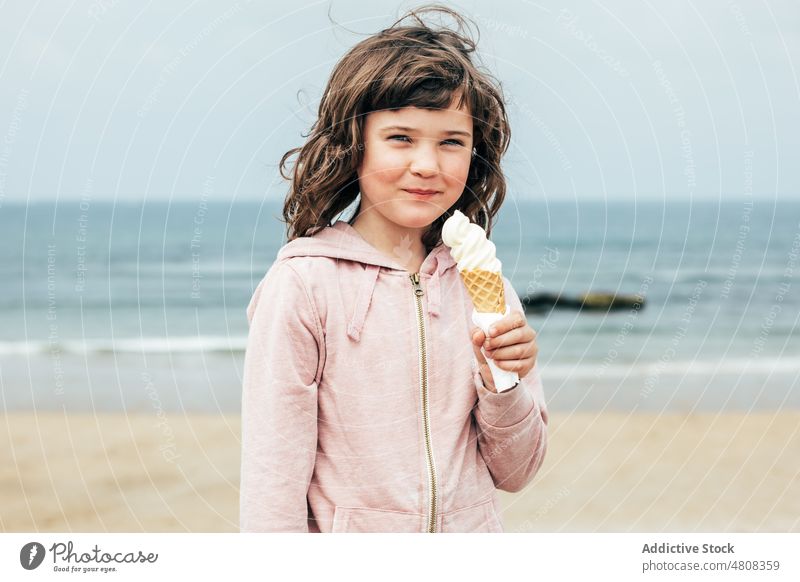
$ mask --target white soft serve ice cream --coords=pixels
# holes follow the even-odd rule
[[[495,272],[501,272],[501,261],[496,258],[496,246],[486,238],[485,232],[479,225],[470,222],[464,214],[457,210],[445,222],[442,229],[442,239],[445,245],[451,248],[451,254],[456,261],[459,271],[472,270],[483,270]]]

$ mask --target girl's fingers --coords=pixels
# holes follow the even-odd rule
[[[486,363],[480,365],[479,370],[481,378],[485,387],[490,391],[496,393],[497,391],[494,384],[494,380],[492,376],[491,371]]]
[[[522,311],[512,311],[509,315],[502,318],[491,326],[489,335],[493,337],[502,335],[514,329],[525,327],[527,323],[526,317]]]
[[[531,357],[535,357],[537,350],[536,345],[532,343],[522,343],[518,344],[499,348],[492,350],[486,350],[486,356],[497,361],[515,360],[526,359]]]
[[[485,364],[486,360],[478,345],[474,343],[473,346],[473,350],[477,360],[479,364]]]
[[[530,342],[534,339],[535,334],[530,327],[514,329],[494,338],[490,337],[486,338],[483,344],[484,349],[495,349],[506,346],[510,346],[516,344],[524,344]]]
[[[486,337],[479,328],[472,328],[472,334],[473,346],[485,385],[492,381],[485,376],[490,375],[489,369],[485,364],[487,358],[491,358],[500,369],[517,372],[523,378],[534,365],[539,351],[535,341],[536,334],[530,327],[526,326],[509,330],[497,337]],[[485,356],[480,348],[485,352]]]
[[[495,363],[500,369],[508,371],[513,371],[518,373],[520,377],[524,377],[533,367],[535,360],[528,358],[527,359],[515,360],[509,360],[495,361]]]

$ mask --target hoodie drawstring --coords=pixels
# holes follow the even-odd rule
[[[440,306],[441,294],[440,273],[438,269],[434,271],[428,285],[428,311],[430,315],[438,317],[440,312],[439,310]]]
[[[365,276],[359,289],[354,311],[353,316],[349,325],[347,334],[353,341],[360,342],[360,333],[363,328],[366,316],[373,294],[380,268],[378,265],[369,264],[365,266]]]
[[[348,337],[354,341],[360,341],[360,335],[365,323],[366,315],[370,306],[377,280],[381,267],[373,264],[366,264],[362,281],[358,291],[352,318],[348,326],[347,333]],[[441,302],[441,270],[436,267],[427,282],[426,289],[428,312],[431,316],[439,317]]]

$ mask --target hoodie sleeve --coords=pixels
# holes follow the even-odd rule
[[[478,431],[478,447],[497,488],[504,491],[515,492],[522,490],[533,478],[542,464],[546,453],[548,413],[544,397],[538,362],[533,369],[512,389],[496,394],[486,389],[476,365],[474,377],[479,399],[474,415]],[[512,285],[504,278],[506,299],[513,311],[524,311]]]
[[[317,441],[317,381],[324,355],[324,346],[318,314],[298,274],[285,262],[273,266],[258,286],[246,311],[250,325],[243,372],[241,485],[240,490],[240,531],[245,532],[308,532],[307,494],[315,462]]]

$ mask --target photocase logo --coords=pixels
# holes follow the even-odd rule
[[[404,266],[410,262],[414,254],[411,250],[411,237],[406,234],[405,233],[400,241],[400,244],[395,245],[392,251],[400,262],[400,264]]]
[[[394,247],[393,250],[394,255],[398,258],[401,264],[405,266],[409,262],[410,262],[413,256],[413,252],[411,250],[412,243],[409,235],[404,234],[399,244]]]
[[[36,569],[43,561],[45,557],[45,549],[43,545],[37,542],[30,542],[23,546],[20,552],[20,562],[23,568],[30,570]]]

